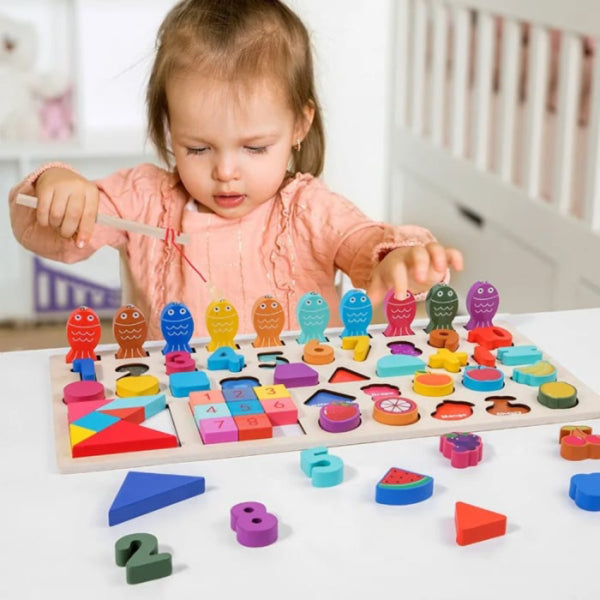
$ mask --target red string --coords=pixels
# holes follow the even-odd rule
[[[197,267],[192,264],[192,263],[185,254],[183,250],[176,242],[176,237],[178,237],[180,232],[176,232],[173,228],[166,228],[164,242],[174,247],[179,253],[186,262],[192,269],[192,270],[198,274],[205,283],[208,281],[206,279]]]

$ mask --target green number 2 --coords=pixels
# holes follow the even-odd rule
[[[115,543],[115,558],[117,566],[126,566],[126,581],[130,584],[139,583],[168,576],[172,573],[172,558],[170,553],[157,554],[158,548],[158,540],[154,535],[146,533],[134,533],[122,537]]]

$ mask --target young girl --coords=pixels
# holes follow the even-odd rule
[[[184,260],[171,243],[94,224],[98,212],[190,234],[190,242],[183,249],[188,260],[237,308],[240,333],[253,333],[251,308],[258,297],[269,293],[283,304],[287,329],[298,329],[295,311],[300,296],[314,290],[323,296],[331,308],[330,326],[339,325],[338,302],[334,280],[338,268],[350,276],[353,286],[366,289],[374,304],[381,302],[389,288],[402,298],[408,288],[417,295],[446,278],[449,268],[462,269],[462,257],[459,251],[442,247],[427,230],[414,226],[392,226],[370,220],[346,199],[332,192],[316,177],[322,172],[324,153],[323,125],[315,89],[309,35],[299,18],[283,3],[273,0],[183,0],[170,11],[159,29],[156,55],[147,90],[149,134],[168,170],[147,163],[91,183],[64,164],[45,164],[10,192],[10,212],[14,235],[27,248],[44,257],[70,263],[85,259],[102,246],[109,245],[126,253],[133,282],[135,302],[148,318],[149,338],[160,338],[159,316],[163,307],[170,301],[185,302],[195,318],[195,335],[206,335],[204,313],[212,298],[208,286]],[[16,204],[18,192],[38,196],[37,211]]]

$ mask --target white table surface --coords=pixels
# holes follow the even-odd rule
[[[600,593],[598,541],[600,513],[583,511],[567,496],[571,475],[600,471],[600,461],[569,462],[559,457],[559,424],[483,432],[484,458],[478,467],[456,470],[438,451],[438,437],[331,448],[345,462],[345,482],[334,488],[314,488],[299,467],[299,452],[159,466],[144,471],[205,476],[205,494],[112,527],[107,526],[107,512],[127,471],[107,471],[70,475],[59,474],[55,468],[47,350],[0,354],[3,411],[0,426],[1,481],[0,486],[0,599],[50,598],[117,600],[123,598],[262,598],[390,598],[465,599],[549,598],[572,599],[597,598]],[[599,394],[600,309],[508,316],[510,323]],[[114,544],[121,536],[138,531],[157,535],[160,551],[172,552],[174,572],[167,578],[135,585],[125,583],[125,569],[114,564]],[[280,539],[270,547],[253,549],[240,546],[229,526],[229,507],[242,501],[260,501],[279,518]],[[374,502],[375,484],[392,465],[434,476],[434,497],[411,506],[383,506]],[[463,501],[508,515],[507,535],[463,548],[455,543],[454,502]],[[600,430],[600,420],[585,422]]]

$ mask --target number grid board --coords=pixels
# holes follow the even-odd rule
[[[203,443],[188,397],[176,397],[171,394],[162,348],[164,344],[153,342],[145,344],[147,358],[115,359],[116,345],[102,345],[97,352],[99,359],[94,363],[97,381],[104,385],[106,399],[115,398],[116,381],[124,375],[117,368],[132,364],[148,366],[146,373],[159,379],[160,393],[165,393],[167,421],[179,443],[178,447],[73,457],[67,404],[63,401],[63,387],[80,379],[61,354],[50,357],[50,369],[57,464],[60,471],[66,473],[133,467],[299,450],[321,446],[327,447],[439,435],[454,431],[472,432],[553,423],[573,422],[600,417],[600,398],[591,390],[540,349],[543,361],[556,368],[556,380],[576,387],[577,403],[570,408],[551,408],[538,402],[538,386],[518,383],[512,379],[513,370],[521,367],[503,364],[497,360],[495,367],[504,373],[503,388],[491,391],[476,391],[463,384],[465,369],[478,368],[473,358],[475,344],[467,340],[469,332],[464,328],[462,318],[457,318],[453,324],[459,339],[458,353],[466,353],[468,362],[455,372],[429,366],[429,359],[440,350],[429,345],[429,334],[424,331],[425,322],[413,322],[414,335],[397,337],[383,336],[384,325],[369,327],[369,351],[364,361],[354,360],[354,349],[343,349],[339,329],[326,331],[328,341],[322,343],[334,349],[334,362],[321,365],[308,365],[318,373],[318,385],[287,388],[298,411],[298,424],[272,428],[274,437],[217,443]],[[285,345],[269,348],[253,348],[254,335],[236,337],[236,353],[244,356],[245,366],[241,371],[207,370],[208,340],[192,340],[193,357],[197,370],[206,372],[212,390],[220,390],[223,385],[236,385],[234,380],[254,378],[259,386],[274,386],[275,363],[302,363],[304,346],[297,343],[298,332],[287,332],[280,336]],[[352,400],[360,408],[360,423],[351,430],[336,433],[323,429],[320,423],[321,410],[329,401],[335,402],[338,395],[340,400]],[[403,376],[377,376],[379,359],[400,354],[421,359],[427,365],[425,369]],[[421,372],[450,375],[453,388],[438,396],[423,395],[413,390],[414,380]],[[418,407],[418,418],[409,424],[391,425],[374,419],[374,407],[377,403],[385,409],[403,411],[408,406]],[[513,346],[534,346],[525,337],[510,330],[508,324],[498,321],[493,326],[509,330],[513,337]],[[493,348],[490,353],[496,357],[498,350]]]

